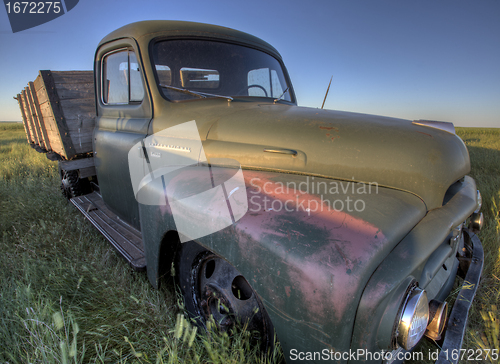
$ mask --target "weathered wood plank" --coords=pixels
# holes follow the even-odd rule
[[[76,153],[66,122],[60,100],[57,93],[56,86],[53,79],[51,71],[45,70],[41,70],[39,74],[42,79],[46,89],[52,114],[57,126],[64,149],[64,154],[61,155],[67,159],[72,159],[76,154]]]
[[[52,150],[62,156],[64,155],[64,148],[56,122],[52,113],[52,110],[49,102],[43,104],[41,104],[40,107],[44,120],[46,126],[50,141]],[[61,151],[63,152],[61,155]]]
[[[44,103],[48,101],[48,97],[46,97],[45,84],[43,83],[43,79],[38,75],[35,80],[34,83],[37,94],[39,101],[40,104]],[[41,94],[45,94],[45,99],[42,98],[43,95]]]
[[[78,84],[62,84],[56,85],[58,94],[61,101],[69,99],[90,99],[94,100],[94,83],[80,83]]]
[[[82,117],[81,118],[79,114],[77,119],[67,119],[68,128],[74,145],[77,153],[87,153],[92,152],[92,140],[95,123],[95,117]]]
[[[26,91],[22,89],[21,96],[22,98],[24,111],[27,118],[28,123],[30,131],[33,137],[34,144],[36,145],[40,145],[40,144],[37,131],[34,124],[33,123],[31,114],[29,108],[28,102],[26,96]]]
[[[93,130],[95,125],[95,117],[90,117],[92,118],[81,116],[74,119],[67,119],[68,131],[69,129],[70,133],[75,132],[81,132],[85,130]]]
[[[74,170],[82,168],[86,168],[95,166],[94,159],[95,158],[80,158],[82,159],[77,159],[69,161],[60,161],[59,164],[60,168],[67,171]]]
[[[21,96],[19,93],[15,98],[18,102],[20,109],[23,121],[23,127],[24,127],[27,138],[27,140],[29,144],[33,143],[30,130],[29,129],[27,119],[25,114]]]
[[[26,127],[30,134],[30,144],[35,144],[35,136],[32,131],[31,128],[30,122],[26,113],[26,108],[22,92],[22,90],[18,96],[19,105],[22,110],[22,115],[24,119],[25,117],[25,123]]]
[[[95,125],[95,115],[89,116],[91,115],[87,115],[79,114],[74,116],[66,119],[69,130],[70,129],[82,128],[83,129],[93,129]]]
[[[90,137],[92,136],[93,132],[94,129],[92,127],[80,128],[78,126],[76,122],[75,122],[69,130],[70,131],[70,135],[76,135],[74,136],[82,135],[86,135]]]
[[[36,90],[37,94],[38,101],[40,105],[50,102],[49,101],[48,95],[45,89],[45,87],[39,88],[41,89]],[[37,80],[39,79],[38,77]],[[36,85],[35,88],[36,89]]]
[[[85,154],[90,152],[88,151],[92,151],[92,142],[81,142],[81,144],[80,145],[79,140],[75,140],[77,139],[73,140],[75,146],[75,150],[77,154]]]
[[[38,88],[37,95],[39,107],[48,136],[50,144],[52,151],[60,151],[63,147],[61,139],[57,125],[51,109],[51,107],[47,93],[44,85],[40,76],[38,76],[34,83],[36,91],[37,83],[43,85]],[[41,102],[41,99],[45,99],[47,102]]]
[[[93,83],[94,81],[93,71],[51,71],[53,78],[55,84],[67,84],[88,83]]]
[[[48,144],[45,138],[45,136],[42,129],[40,121],[38,120],[38,116],[36,112],[35,104],[32,96],[30,87],[29,86],[25,88],[26,96],[26,98],[28,105],[33,124],[35,125],[35,129],[37,130],[38,140],[39,138],[39,144],[43,149],[47,150],[47,144]]]
[[[83,116],[83,117],[92,118],[96,116],[95,109],[95,102],[93,98],[91,99],[81,99],[61,100],[61,106],[64,112],[66,120],[71,119],[77,119]]]
[[[29,82],[28,85],[30,99],[33,103],[34,119],[38,122],[41,132],[45,147],[46,151],[51,151],[50,139],[49,139],[44,119],[40,109],[38,100],[37,96],[33,82]]]
[[[93,176],[96,176],[96,168],[94,167],[89,167],[87,168],[83,168],[79,170],[79,178],[85,178]]]

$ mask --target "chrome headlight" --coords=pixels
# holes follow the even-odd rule
[[[398,344],[406,350],[411,350],[419,341],[425,333],[429,317],[429,309],[427,295],[425,291],[415,286],[408,294],[402,312],[398,325],[398,334],[397,338]]]
[[[482,198],[481,194],[479,190],[477,190],[477,197],[476,201],[477,203],[477,207],[475,211],[474,212],[474,213],[478,213],[481,209],[482,205]]]
[[[483,214],[480,210],[482,206],[482,197],[479,190],[477,190],[476,207],[476,209],[472,215],[471,214],[469,225],[469,229],[476,233],[480,232],[484,224],[484,219]]]

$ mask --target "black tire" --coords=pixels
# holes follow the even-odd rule
[[[68,199],[78,196],[82,195],[88,192],[89,186],[88,179],[80,179],[77,170],[67,171],[61,170],[61,189],[64,197]]]
[[[77,196],[81,195],[81,191],[79,185],[79,177],[77,171],[62,171],[63,173],[61,184],[61,189],[64,197],[68,199]]]
[[[227,261],[193,242],[182,243],[176,259],[177,281],[185,300],[185,306],[191,318],[195,320],[197,325],[206,328],[206,324],[212,315],[219,329],[226,332],[239,324],[246,325],[246,330],[255,333],[254,339],[261,339],[261,347],[264,352],[269,352],[274,347],[274,328],[259,297],[244,277]]]

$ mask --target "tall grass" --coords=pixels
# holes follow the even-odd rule
[[[497,306],[500,301],[500,129],[486,128],[458,128],[458,134],[464,141],[468,148],[471,159],[472,169],[470,174],[476,181],[477,185],[483,196],[483,205],[482,209],[485,219],[485,226],[479,235],[482,242],[485,254],[484,270],[469,319],[469,329],[465,341],[466,346],[478,349],[496,349],[498,354],[497,361],[490,357],[487,361],[494,363],[500,363],[500,314]],[[484,362],[484,359],[477,362]]]
[[[0,363],[187,363],[199,361],[204,363],[279,362],[283,356],[278,347],[269,358],[264,358],[244,330],[230,335],[213,330],[208,334],[201,331],[195,332],[191,326],[183,325],[183,330],[189,333],[188,341],[176,335],[175,329],[179,314],[183,312],[181,302],[171,282],[166,281],[161,290],[154,290],[150,285],[145,274],[135,272],[112,250],[107,242],[61,194],[56,163],[50,161],[43,155],[32,150],[26,142],[22,125],[0,123]]]

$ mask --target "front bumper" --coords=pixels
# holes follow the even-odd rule
[[[458,363],[461,356],[461,350],[467,322],[469,310],[471,306],[480,280],[483,267],[484,254],[481,242],[478,237],[467,229],[464,229],[464,237],[469,243],[472,248],[472,256],[468,258],[461,258],[461,267],[465,267],[467,270],[462,287],[452,309],[446,328],[445,338],[436,364],[441,364]]]

